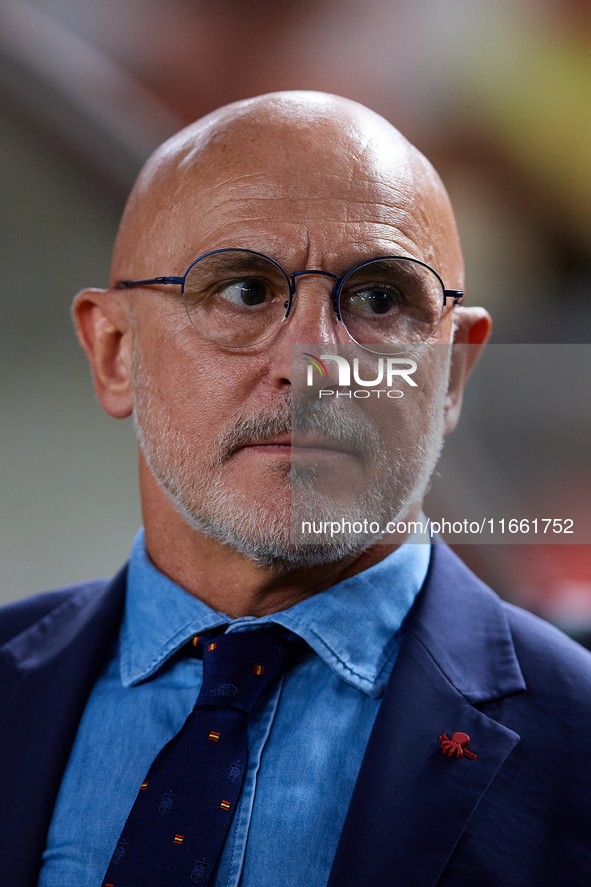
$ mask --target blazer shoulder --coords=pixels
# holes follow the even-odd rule
[[[73,601],[77,598],[85,598],[89,595],[98,594],[104,590],[113,579],[107,578],[100,578],[36,594],[27,598],[10,603],[0,607],[0,646],[20,634],[53,611],[69,601]]]
[[[506,612],[516,651],[528,687],[538,687],[564,700],[574,697],[579,702],[584,702],[587,709],[591,710],[591,653],[554,626],[531,613],[504,601],[503,606]]]

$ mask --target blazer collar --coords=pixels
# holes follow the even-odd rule
[[[407,621],[406,630],[424,645],[453,686],[472,704],[476,705],[525,691],[525,683],[517,658],[505,611],[498,596],[476,577],[446,545],[437,543],[433,547],[431,564],[424,587]]]
[[[406,633],[370,737],[335,856],[328,887],[346,887],[353,883],[434,887],[482,796],[520,737],[475,707],[526,689],[501,601],[466,569],[459,559],[443,544],[435,547],[427,580],[407,620]],[[443,733],[463,732],[470,736],[470,747],[478,756],[476,760],[450,758],[442,753],[438,738]]]
[[[90,626],[91,630],[99,627],[94,621],[98,615],[100,625],[109,620],[113,608],[118,612],[120,594],[124,593],[125,577],[123,570],[114,580],[95,580],[73,589],[58,606],[54,607],[40,619],[0,647],[0,658],[6,665],[10,665],[21,678],[28,673],[44,667],[57,657],[68,651],[68,647]]]

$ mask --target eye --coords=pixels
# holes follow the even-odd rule
[[[358,313],[381,315],[387,314],[398,304],[401,298],[400,293],[394,293],[387,289],[376,286],[353,293],[348,294],[346,300],[348,309]]]
[[[220,287],[220,293],[224,299],[238,306],[255,306],[265,303],[269,297],[269,293],[266,283],[251,278],[233,282]]]

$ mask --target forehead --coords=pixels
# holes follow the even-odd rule
[[[192,233],[190,250],[202,251],[219,246],[236,245],[274,253],[280,260],[317,262],[354,259],[368,254],[394,250],[416,252],[418,227],[409,223],[410,215],[403,207],[390,204],[388,189],[375,182],[345,188],[336,180],[313,187],[305,177],[292,176],[289,181],[264,175],[258,181],[238,179],[215,190],[207,200],[189,201],[183,211],[185,228]]]
[[[298,126],[292,120],[241,121],[209,136],[205,145],[198,139],[175,145],[162,157],[140,192],[145,207],[139,237],[148,260],[167,264],[166,273],[181,274],[193,260],[207,251],[227,247],[242,247],[269,254],[292,271],[314,266],[339,273],[357,261],[383,254],[400,254],[423,260],[445,273],[445,238],[455,234],[453,217],[446,207],[447,198],[433,169],[390,125],[374,114],[369,123],[365,120],[336,125],[328,120],[305,121]],[[152,273],[143,263],[141,274]]]
[[[211,249],[237,246],[265,252],[294,269],[308,265],[321,266],[325,263],[349,263],[369,257],[390,252],[407,254],[425,261],[432,259],[432,244],[422,218],[423,214],[403,176],[394,177],[366,162],[359,168],[358,164],[323,164],[322,172],[306,163],[295,162],[281,167],[277,164],[256,169],[246,169],[240,163],[230,172],[193,187],[189,180],[182,190],[182,200],[177,204],[171,236],[175,242],[175,259],[183,264]]]

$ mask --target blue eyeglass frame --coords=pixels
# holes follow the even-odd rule
[[[136,280],[124,280],[117,283],[117,288],[129,288],[161,284],[169,285],[176,284],[181,286],[181,294],[184,294],[185,281],[192,268],[200,261],[209,256],[227,252],[236,252],[247,253],[264,259],[272,263],[283,275],[287,283],[289,291],[289,299],[283,304],[286,311],[283,321],[288,318],[291,310],[296,290],[296,278],[305,275],[319,275],[332,278],[334,282],[333,295],[333,308],[339,321],[343,323],[340,310],[340,295],[343,287],[348,278],[359,269],[365,266],[384,259],[400,259],[424,267],[433,273],[438,279],[442,289],[443,305],[447,305],[447,299],[453,299],[453,305],[457,304],[464,298],[464,291],[446,289],[441,277],[431,266],[419,260],[404,256],[387,255],[365,260],[351,268],[342,278],[338,275],[325,271],[312,269],[293,272],[290,276],[277,261],[266,255],[249,249],[233,248],[228,248],[210,251],[202,255],[192,262],[183,276],[163,276],[152,278]]]

